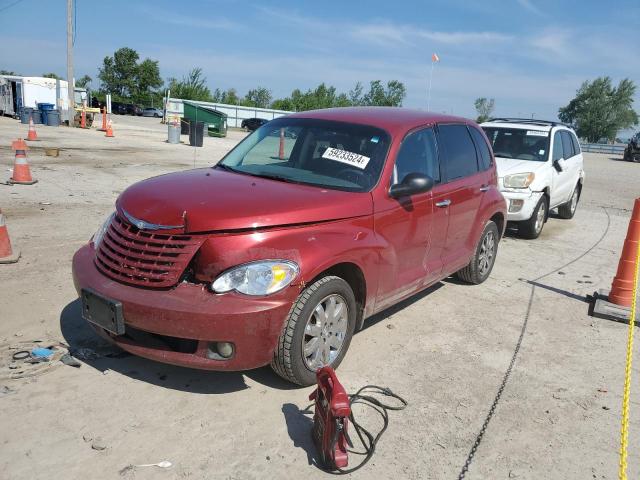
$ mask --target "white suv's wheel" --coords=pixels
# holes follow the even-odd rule
[[[575,214],[579,200],[580,196],[580,185],[578,184],[575,188],[573,194],[568,202],[558,207],[558,213],[561,218],[566,219],[571,219]]]
[[[542,231],[545,222],[546,222],[548,210],[548,201],[544,194],[540,199],[530,219],[518,223],[518,234],[524,238],[531,239],[538,238]]]

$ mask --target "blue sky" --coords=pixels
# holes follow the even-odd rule
[[[627,76],[640,85],[639,36],[640,4],[637,0],[601,2],[590,0],[460,0],[406,1],[370,0],[363,2],[325,0],[320,2],[230,0],[166,1],[77,0],[76,78],[86,73],[97,79],[97,70],[104,57],[123,45],[136,49],[141,56],[159,60],[162,77],[179,76],[196,66],[203,68],[211,88],[236,87],[241,94],[258,85],[271,89],[275,98],[288,95],[293,88],[308,89],[323,81],[347,92],[358,81],[399,79],[407,86],[406,107],[425,108],[431,54],[436,51],[442,60],[434,69],[431,110],[474,117],[473,99],[483,96],[496,99],[495,115],[556,117],[558,107],[566,104],[584,80],[607,74],[617,81]],[[65,75],[66,0],[24,0],[2,11],[16,0],[0,0],[1,41],[0,68],[35,75],[50,71]],[[640,111],[640,95],[636,96],[635,109]]]

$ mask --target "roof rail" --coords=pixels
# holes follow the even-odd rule
[[[491,118],[486,122],[496,122],[513,123],[517,123],[537,125],[542,125],[555,127],[560,125],[569,128],[573,129],[573,126],[562,122],[535,119],[523,118],[500,117],[496,118]]]

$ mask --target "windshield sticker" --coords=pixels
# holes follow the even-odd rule
[[[323,154],[322,153],[322,158],[328,159],[336,161],[343,163],[362,169],[366,168],[370,158],[362,155],[347,151],[334,148],[327,148]]]
[[[378,143],[379,141],[379,137],[377,136],[373,136],[375,137],[372,137],[370,141],[373,143]]]
[[[548,133],[544,131],[542,131],[530,130],[526,132],[527,137],[528,136],[536,136],[547,137],[548,135]]]
[[[545,154],[545,150],[544,149],[540,149],[542,150],[539,150],[539,154],[537,154],[541,156]]]

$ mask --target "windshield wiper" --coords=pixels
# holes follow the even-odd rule
[[[302,184],[306,184],[303,182],[297,181],[289,177],[273,174],[259,173],[242,170],[237,169],[224,164],[219,163],[213,168],[219,168],[228,171],[245,175],[254,176],[254,177],[270,179],[284,182],[289,183]]]
[[[289,183],[293,183],[300,184],[304,182],[297,181],[288,177],[273,174],[255,173],[250,173],[250,175],[253,175],[262,178],[270,179],[284,182]]]
[[[237,173],[241,173],[236,169],[225,164],[219,163],[215,165],[214,168],[219,168],[228,171]]]

